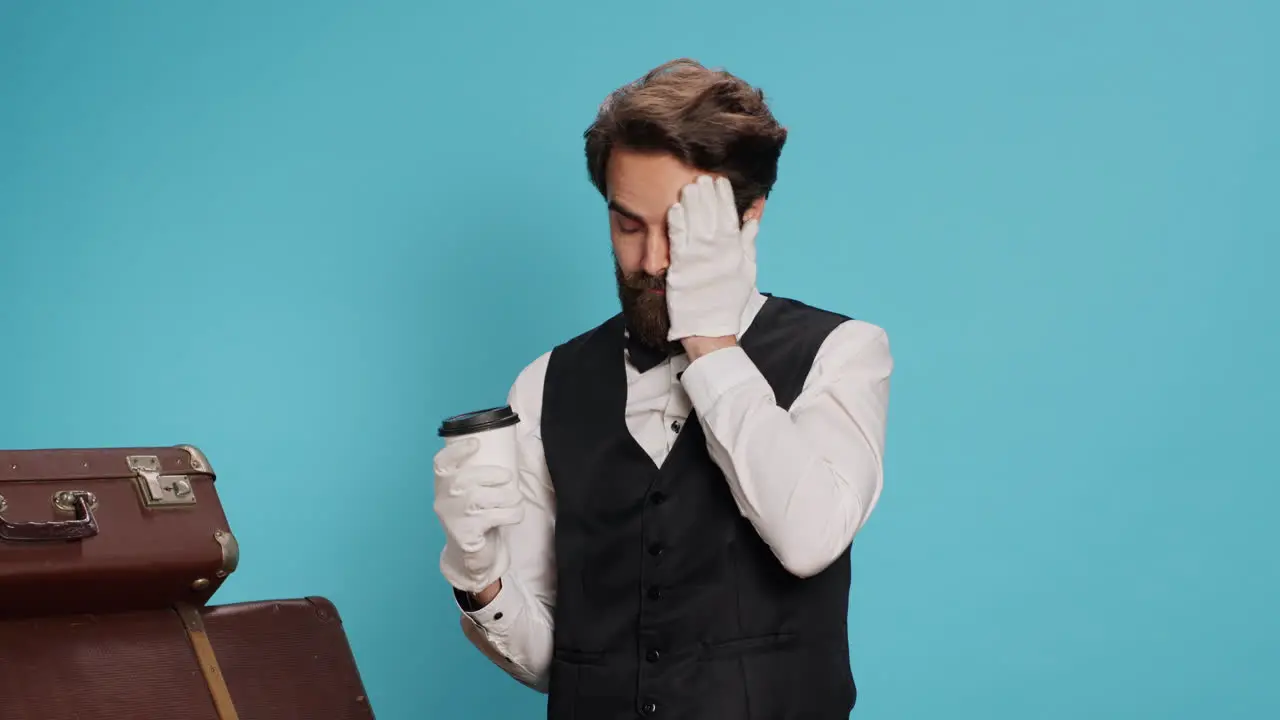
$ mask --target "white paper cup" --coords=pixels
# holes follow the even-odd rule
[[[516,427],[520,418],[508,405],[463,414],[448,418],[442,422],[438,432],[448,446],[468,438],[478,441],[480,448],[464,462],[462,466],[500,466],[517,473],[517,452]]]

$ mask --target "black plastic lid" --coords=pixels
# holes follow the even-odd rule
[[[519,417],[508,405],[466,413],[449,418],[442,422],[438,432],[441,437],[455,437],[510,426],[519,422]]]

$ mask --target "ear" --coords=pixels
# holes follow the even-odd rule
[[[744,213],[742,220],[744,222],[754,219],[760,221],[764,213],[766,202],[766,198],[762,197],[754,201],[747,209]]]
[[[743,230],[741,234],[742,250],[747,261],[753,268],[756,262],[756,238],[758,233],[760,221],[765,207],[765,198],[762,197],[752,202],[743,214]]]

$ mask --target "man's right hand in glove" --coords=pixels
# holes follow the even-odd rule
[[[478,448],[478,441],[465,439],[441,449],[435,456],[435,511],[444,529],[446,540],[440,559],[441,571],[447,581],[457,590],[475,595],[495,584],[509,568],[510,558],[499,531],[500,527],[518,524],[523,518],[522,496],[513,470],[499,466],[465,465]]]

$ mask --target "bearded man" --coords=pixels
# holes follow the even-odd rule
[[[880,497],[888,395],[893,362],[884,330],[872,324],[757,290],[755,243],[787,133],[774,118],[761,92],[729,73],[677,59],[612,93],[585,134],[587,171],[607,205],[621,312],[537,358],[517,376],[507,401],[519,417],[517,469],[468,466],[475,444],[451,443],[436,455],[437,513],[447,536],[440,569],[455,590],[467,638],[513,678],[548,694],[547,717],[557,720],[653,718],[770,720],[847,718],[855,702],[847,626],[851,544]]]

